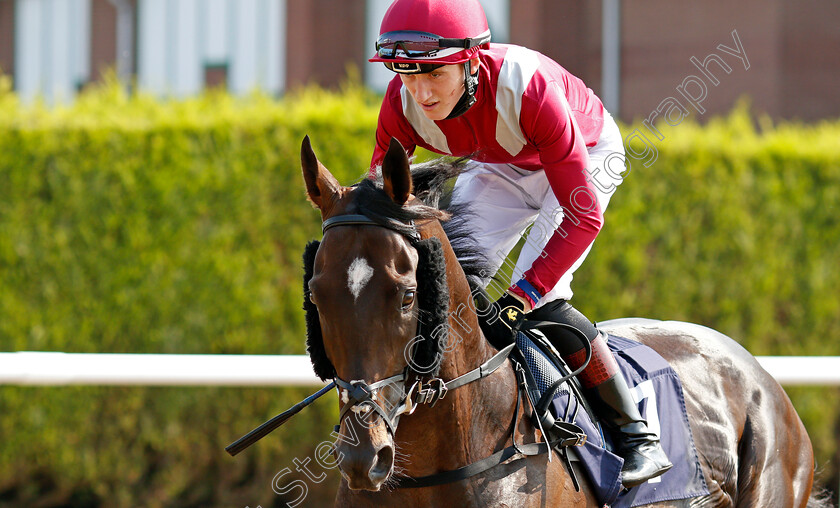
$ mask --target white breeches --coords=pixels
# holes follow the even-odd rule
[[[512,282],[518,280],[529,269],[563,219],[563,210],[551,189],[544,170],[527,171],[508,164],[495,164],[470,161],[466,172],[459,177],[453,190],[453,203],[466,203],[474,215],[469,222],[476,241],[494,270],[498,270],[511,250],[531,226],[513,270]],[[621,134],[613,118],[605,110],[603,130],[596,145],[588,149],[589,164],[586,170],[596,190],[596,195],[602,212],[606,210],[611,196],[625,174],[625,154]],[[536,307],[558,299],[570,299],[573,293],[570,287],[574,272],[582,263],[591,249],[591,243],[584,252],[562,276],[552,290],[537,303]]]

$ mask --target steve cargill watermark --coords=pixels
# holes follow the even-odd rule
[[[272,479],[272,489],[278,496],[296,496],[289,501],[285,501],[285,505],[290,508],[298,506],[304,502],[309,492],[309,482],[316,484],[323,482],[328,476],[326,472],[336,468],[344,458],[344,454],[335,450],[335,446],[339,441],[344,442],[352,446],[356,446],[361,442],[353,424],[343,425],[347,434],[334,431],[329,435],[337,441],[324,441],[317,445],[312,457],[296,458],[292,459],[296,471],[302,474],[305,478],[296,477],[291,468],[287,467],[279,471]],[[362,427],[369,427],[376,424],[375,418],[379,415],[374,411],[366,410],[361,410],[348,414],[347,418],[354,418],[356,423]],[[364,409],[368,409],[367,405],[373,402],[365,401],[356,405]],[[381,397],[385,406],[390,406],[387,397]],[[313,457],[316,464],[325,471],[313,468]]]

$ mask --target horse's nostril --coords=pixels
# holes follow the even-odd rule
[[[392,469],[394,457],[394,451],[392,446],[386,445],[377,452],[374,463],[369,471],[369,477],[374,484],[378,484],[386,480]]]

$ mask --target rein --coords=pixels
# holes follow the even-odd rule
[[[348,402],[344,404],[339,416],[339,423],[334,430],[338,432],[341,420],[354,406],[369,403],[366,407],[370,407],[382,417],[392,434],[395,435],[398,418],[403,414],[412,414],[420,404],[429,404],[432,408],[438,400],[442,400],[448,391],[488,376],[497,370],[509,356],[515,344],[512,344],[501,350],[479,367],[448,382],[438,378],[433,378],[425,384],[420,380],[416,381],[392,410],[388,413],[378,404],[373,401],[373,393],[378,389],[393,383],[406,381],[408,377],[408,367],[400,374],[368,384],[361,380],[356,380],[348,382],[336,376],[333,381],[336,386],[347,390]]]

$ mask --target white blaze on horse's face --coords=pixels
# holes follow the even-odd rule
[[[348,269],[348,287],[350,291],[356,300],[360,293],[372,277],[373,274],[373,270],[364,258],[355,258]]]

